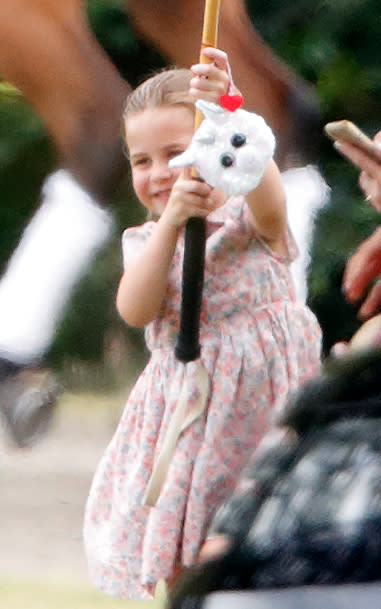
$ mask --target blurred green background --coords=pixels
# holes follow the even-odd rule
[[[268,44],[298,73],[315,87],[324,121],[346,118],[353,120],[372,136],[380,126],[381,67],[378,47],[381,36],[381,12],[378,0],[295,0],[290,4],[280,0],[250,0],[247,5],[256,28]],[[145,357],[141,331],[128,330],[115,313],[114,297],[121,271],[120,234],[124,227],[140,221],[143,216],[131,192],[126,162],[126,177],[116,197],[116,228],[113,240],[98,256],[87,275],[76,288],[47,359],[49,365],[64,373],[67,383],[75,386],[86,385],[90,377],[93,390],[95,377],[103,384],[114,384],[123,373],[123,366],[140,366]],[[341,276],[347,257],[366,236],[371,233],[379,221],[376,213],[364,203],[357,184],[358,173],[332,149],[331,143],[322,136],[314,145],[317,164],[332,189],[331,203],[318,216],[312,249],[312,260],[309,279],[310,295],[309,302],[323,327],[325,351],[336,341],[349,338],[358,326],[355,307],[348,306],[340,293]],[[3,87],[0,96],[0,264],[2,269],[19,239],[22,229],[39,203],[40,190],[43,180],[56,166],[55,152],[44,126],[24,99]],[[165,64],[159,54],[135,39],[121,0],[88,0],[88,16],[93,31],[122,74],[133,86],[154,69]],[[92,373],[102,367],[102,376]]]

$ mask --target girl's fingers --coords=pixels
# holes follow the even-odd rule
[[[227,80],[228,78],[227,72],[224,70],[219,68],[213,64],[197,64],[194,66],[192,66],[191,71],[195,76],[213,79],[218,79],[222,78]]]
[[[226,91],[226,87],[217,86],[212,87],[202,87],[204,88],[196,87],[191,87],[188,94],[196,99],[202,99],[206,101],[215,103],[215,104],[219,103],[220,98]]]
[[[220,79],[221,80],[211,79],[205,79],[197,77],[193,77],[190,82],[190,92],[192,96],[192,91],[204,93],[211,93],[216,92],[217,94],[221,94],[225,93],[228,89],[228,80]]]
[[[198,92],[205,93],[215,93],[219,95],[219,96],[227,92],[229,87],[229,79],[226,73],[220,72],[219,74],[207,73],[197,74],[191,79],[190,84],[190,91],[191,95],[197,94]]]
[[[183,192],[185,196],[188,195],[193,195],[205,198],[209,196],[211,191],[211,187],[206,183],[201,181],[196,178],[190,177],[190,179],[185,179],[177,184],[177,188],[175,189],[179,192],[180,198]]]
[[[191,67],[191,70],[194,76],[191,81],[191,87],[197,90],[206,91],[212,91],[217,88],[220,95],[228,91],[230,81],[230,77],[226,67],[226,60],[218,63],[201,64],[197,64]]]
[[[197,188],[188,187],[188,185],[174,193],[173,204],[181,216],[191,217],[194,216],[200,216],[205,217],[215,209],[215,204],[211,197],[207,196],[210,194],[210,189],[211,188],[204,184],[199,184],[200,188],[196,187]],[[206,190],[201,187],[206,186]]]
[[[228,62],[228,58],[227,54],[223,51],[219,49],[212,47],[205,47],[200,53],[205,57],[217,67],[220,69],[225,70],[227,69]]]
[[[227,54],[222,50],[211,47],[207,47],[202,52],[203,56],[207,58],[209,62],[196,64],[190,68],[193,73],[200,81],[213,81],[214,87],[217,87],[217,89],[208,88],[195,82],[190,85],[194,88],[190,91],[192,95],[202,94],[206,92],[217,96],[214,98],[209,98],[209,101],[213,101],[218,102],[220,97],[226,93],[231,95],[240,93],[233,81],[232,73]]]
[[[189,91],[191,95],[197,95],[199,92],[204,93],[208,91],[212,88],[213,85],[207,80],[203,80],[197,77],[191,79],[190,83],[190,87]]]

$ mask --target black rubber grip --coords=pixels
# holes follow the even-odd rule
[[[182,294],[179,335],[175,351],[176,358],[185,363],[192,361],[198,358],[200,354],[201,348],[199,341],[200,319],[204,278],[205,250],[206,236],[206,223],[203,218],[193,217],[188,220],[185,229],[184,259],[183,263]]]

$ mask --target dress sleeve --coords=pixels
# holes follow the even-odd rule
[[[124,268],[134,260],[139,254],[144,244],[153,232],[154,222],[148,222],[140,226],[129,228],[124,231],[122,235],[122,248],[123,264]]]

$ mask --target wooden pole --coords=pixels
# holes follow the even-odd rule
[[[200,316],[202,304],[202,294],[204,279],[204,269],[206,234],[206,223],[204,219],[199,217],[193,217],[188,220],[185,230],[184,260],[183,265],[182,294],[179,335],[175,351],[176,358],[185,363],[199,358],[201,348],[199,341]],[[206,47],[216,47],[217,42],[220,0],[205,0],[205,4],[201,48],[201,52]],[[202,121],[202,115],[197,109],[195,117],[195,131]],[[209,61],[200,53],[200,61],[205,64]]]
[[[200,58],[200,63],[209,63],[208,59],[202,55],[202,50],[207,47],[217,47],[220,4],[220,0],[206,0],[205,3],[202,36]],[[196,110],[195,123],[195,132],[203,120],[202,113],[198,110]]]

